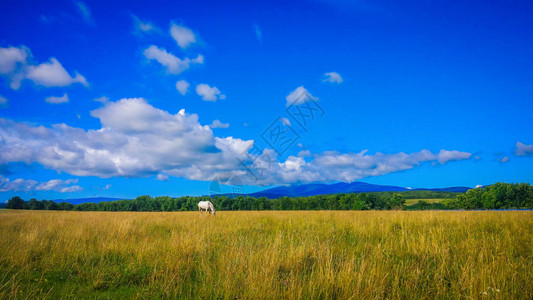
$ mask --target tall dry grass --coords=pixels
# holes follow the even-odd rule
[[[446,212],[442,211],[406,212],[398,211],[328,212],[220,212],[214,217],[191,212],[147,213],[115,212],[87,212],[10,211],[0,213],[0,298],[117,298],[238,298],[259,299],[300,298],[413,299],[420,298],[533,299],[533,212]]]

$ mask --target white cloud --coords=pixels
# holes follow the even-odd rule
[[[143,51],[145,57],[150,60],[155,60],[165,67],[168,73],[173,74],[179,74],[189,68],[191,64],[203,64],[203,56],[199,55],[194,59],[185,58],[181,59],[166,51],[165,49],[152,45]]]
[[[131,14],[134,24],[134,34],[146,34],[150,33],[159,32],[159,30],[156,26],[149,22],[144,22],[139,19],[136,15]]]
[[[214,120],[210,126],[212,128],[229,128],[229,123],[223,123],[218,120]]]
[[[211,87],[207,84],[198,84],[196,88],[196,93],[200,96],[201,96],[203,100],[208,101],[217,101],[217,99],[221,99],[222,100],[226,99],[226,97],[223,93],[222,95],[220,91],[217,87]]]
[[[25,77],[35,82],[36,84],[41,85],[48,87],[62,87],[67,86],[73,83],[80,83],[88,88],[88,84],[84,76],[76,72],[75,73],[75,77],[71,77],[68,73],[59,62],[56,58],[51,58],[49,62],[45,63],[35,66],[28,66],[28,73]]]
[[[516,156],[528,156],[533,154],[533,145],[528,145],[521,143],[523,142],[518,141],[516,144],[516,147],[515,152]]]
[[[351,182],[367,177],[376,176],[412,169],[424,163],[438,161],[441,153],[454,153],[455,151],[442,150],[438,153],[433,153],[427,150],[408,154],[403,152],[390,154],[378,153],[370,155],[365,150],[358,153],[341,153],[334,151],[328,151],[313,155],[313,159],[307,162],[303,158],[312,154],[309,152],[300,152],[299,157],[289,156],[285,162],[280,162],[268,163],[262,159],[255,160],[252,165],[252,170],[261,170],[261,166],[269,166],[256,183],[265,185],[310,182],[332,182],[336,181]],[[274,151],[266,149],[262,157],[266,156],[271,159],[276,157]],[[464,155],[453,156],[455,160],[466,159]]]
[[[156,179],[160,181],[167,181],[169,180],[169,176],[165,174],[159,173],[158,175],[157,173]]]
[[[476,185],[475,188],[481,188],[484,186],[482,185]]]
[[[17,64],[26,64],[27,57],[32,55],[30,51],[26,46],[21,46],[20,48],[14,47],[0,48],[0,74],[8,74],[13,72],[17,69]]]
[[[9,178],[4,177],[0,175],[0,192],[7,192],[11,191],[16,192],[37,190],[35,191],[55,191],[63,193],[67,192],[71,192],[80,191],[84,189],[79,186],[74,184],[78,183],[78,179],[69,179],[65,180],[55,179],[43,182],[38,182],[34,180],[28,179],[16,179],[11,181]]]
[[[176,85],[176,89],[178,90],[181,95],[185,95],[187,92],[190,85],[187,81],[183,80],[179,80],[181,81],[177,81]]]
[[[7,78],[11,88],[15,90],[19,88],[24,77],[24,71],[26,67],[28,57],[31,57],[31,53],[29,49],[25,46],[16,47],[0,48],[0,74]]]
[[[439,163],[444,164],[450,161],[459,160],[469,159],[470,158],[472,154],[467,152],[462,152],[455,150],[449,151],[444,149],[440,151],[438,155],[438,159]]]
[[[79,13],[85,23],[89,25],[94,26],[95,24],[94,20],[92,16],[90,8],[84,2],[80,1],[76,1],[75,3],[77,7]]]
[[[33,189],[37,184],[37,181],[33,180],[17,179],[11,181],[9,178],[4,177],[0,175],[0,192],[19,191],[29,191]]]
[[[110,99],[106,96],[101,96],[103,97],[95,98],[94,101],[102,103],[107,103]]]
[[[329,72],[324,74],[327,77],[322,81],[325,82],[335,83],[339,84],[343,82],[343,79],[340,74],[339,74],[335,72]]]
[[[53,104],[58,104],[65,103],[69,102],[69,99],[67,94],[65,93],[64,95],[59,97],[53,96],[48,97],[44,100],[48,103]]]
[[[188,28],[184,26],[173,23],[171,23],[170,33],[179,46],[180,47],[184,49],[197,42],[196,35]]]
[[[509,157],[507,156],[505,156],[498,161],[502,163],[507,163],[509,161]]]
[[[97,130],[86,130],[69,126],[65,124],[57,124],[50,127],[34,126],[0,118],[0,165],[12,162],[38,163],[47,168],[77,176],[120,177],[139,177],[155,175],[159,173],[199,180],[209,180],[219,172],[236,170],[238,164],[235,151],[240,144],[253,142],[230,137],[223,139],[215,138],[209,126],[199,124],[197,114],[187,114],[183,109],[176,114],[172,114],[154,107],[141,98],[133,98],[107,103],[102,107],[91,112],[92,116],[100,120],[102,127]]]
[[[20,88],[22,80],[28,79],[39,85],[47,87],[63,87],[75,83],[80,83],[87,87],[88,83],[84,76],[76,72],[74,77],[71,77],[56,58],[50,58],[51,61],[36,65],[29,62],[32,58],[31,51],[25,46],[16,47],[0,48],[0,75],[6,78],[9,83],[11,88],[15,90]]]
[[[8,100],[4,97],[0,95],[0,108],[3,108],[7,106]]]
[[[294,105],[299,105],[304,103],[310,100],[312,101],[316,101],[319,99],[315,97],[314,97],[302,86],[300,86],[290,93],[286,98],[287,102],[287,106]]]

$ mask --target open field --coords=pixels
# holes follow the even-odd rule
[[[219,212],[216,217],[190,212],[68,212],[46,211],[6,211],[0,215],[0,298],[89,297],[161,298],[166,297],[189,298],[302,298],[367,298],[528,299],[533,298],[533,211],[494,212],[432,211],[315,211]]]

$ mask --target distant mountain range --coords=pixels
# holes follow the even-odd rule
[[[215,194],[232,197],[236,197],[240,195],[256,197],[264,197],[274,199],[286,196],[290,197],[309,196],[328,194],[351,193],[374,192],[390,192],[413,191],[421,190],[430,191],[455,192],[464,192],[472,188],[469,187],[457,187],[435,188],[417,188],[413,189],[396,186],[371,184],[362,182],[345,183],[341,182],[332,184],[307,184],[287,186],[282,186],[266,189],[262,191],[246,194],[227,193]],[[95,197],[93,198],[61,199],[52,200],[58,203],[61,202],[68,202],[73,204],[105,202],[110,201],[125,200],[122,198]]]
[[[327,194],[351,193],[374,192],[394,192],[423,190],[432,191],[457,192],[464,192],[472,188],[469,187],[457,187],[435,188],[419,188],[413,189],[395,186],[371,184],[363,182],[341,183],[327,184],[308,184],[288,186],[280,186],[249,194],[248,195],[256,197],[278,198],[285,196],[293,197],[304,196],[309,196]]]

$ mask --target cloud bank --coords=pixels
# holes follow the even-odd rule
[[[80,186],[74,184],[78,183],[78,179],[71,179],[65,180],[55,179],[43,182],[38,182],[34,180],[28,179],[20,179],[11,180],[8,178],[0,176],[0,192],[9,192],[11,191],[16,192],[33,191],[31,190],[40,191],[55,191],[63,193],[72,192],[76,192],[84,189]]]
[[[434,153],[426,149],[412,153],[382,153],[368,154],[367,150],[356,153],[344,153],[329,151],[313,154],[308,151],[298,156],[290,156],[284,161],[279,161],[274,150],[265,148],[259,157],[254,159],[248,154],[255,141],[229,137],[216,137],[210,127],[200,123],[198,115],[186,113],[183,109],[174,114],[155,108],[142,98],[132,98],[105,102],[103,107],[92,111],[91,115],[100,121],[102,128],[87,130],[58,123],[49,127],[32,125],[0,118],[0,166],[13,162],[38,163],[47,168],[77,176],[118,177],[135,177],[158,176],[159,180],[172,176],[196,180],[214,180],[217,176],[224,179],[223,174],[239,176],[245,184],[262,185],[341,181],[350,182],[371,176],[377,176],[412,169],[427,162],[444,164],[454,161],[470,159],[471,153],[444,149]],[[30,184],[20,181],[21,186]],[[257,175],[252,176],[249,170]]]

